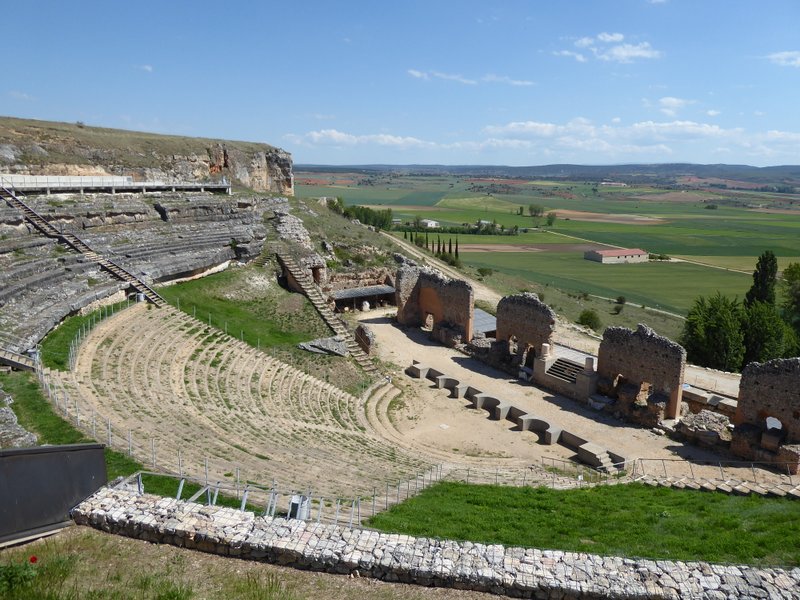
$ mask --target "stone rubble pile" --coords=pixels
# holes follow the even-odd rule
[[[36,435],[26,430],[18,424],[17,418],[10,405],[13,403],[13,399],[0,388],[0,448],[9,448],[34,446],[38,445],[37,439]]]
[[[166,543],[216,554],[342,574],[357,574],[384,580],[489,592],[515,597],[563,599],[582,598],[702,598],[723,600],[729,598],[800,598],[800,567],[790,570],[689,562],[644,560],[423,538],[277,518],[256,517],[253,513],[104,488],[75,508],[72,515],[76,522],[116,534],[158,543]]]

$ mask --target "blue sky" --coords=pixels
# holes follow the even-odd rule
[[[586,164],[681,162],[767,165],[800,163],[800,3],[796,0],[555,0],[346,2],[207,2],[203,1],[51,2],[2,0],[6,32],[0,100],[0,114],[158,132],[267,142],[293,152],[295,162],[328,164],[413,163],[533,165],[564,162]]]

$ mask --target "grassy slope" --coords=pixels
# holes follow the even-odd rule
[[[350,359],[312,354],[295,347],[299,342],[332,335],[311,304],[304,296],[287,292],[276,284],[271,269],[250,266],[242,269],[231,269],[199,279],[158,289],[162,296],[175,306],[179,302],[182,310],[206,323],[210,313],[212,326],[224,330],[226,322],[229,335],[242,339],[251,346],[258,347],[304,371],[356,395],[368,386],[368,378]],[[266,289],[253,283],[265,280],[270,280]]]
[[[655,488],[634,484],[561,491],[544,488],[515,488],[442,483],[372,519],[370,524],[380,529],[412,535],[588,552],[599,554],[669,559],[793,566],[800,565],[800,501],[732,496],[724,494]]]
[[[244,561],[161,544],[155,544],[108,534],[84,527],[74,527],[48,538],[18,547],[0,551],[0,569],[7,564],[24,565],[32,554],[39,559],[34,568],[38,572],[33,587],[19,590],[17,595],[0,593],[0,598],[11,600],[90,600],[187,600],[216,599],[279,600],[317,599],[336,600],[488,600],[496,597],[475,592],[386,583],[364,578],[351,579],[345,576],[310,572],[253,561]]]

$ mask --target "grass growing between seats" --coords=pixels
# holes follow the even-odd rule
[[[13,372],[6,374],[0,374],[0,387],[14,399],[12,409],[17,417],[19,425],[37,435],[39,444],[63,445],[68,444],[91,443],[96,442],[58,415],[43,395],[34,374],[29,373]],[[107,448],[104,452],[109,481],[121,476],[127,476],[145,469],[142,464],[123,453]],[[151,475],[143,475],[144,491],[157,495],[175,497],[178,487],[178,479],[169,476]],[[216,504],[236,508],[240,508],[240,500],[232,497],[220,495]],[[199,485],[186,482],[182,496],[185,500],[200,489]],[[248,510],[258,511],[258,507],[247,505]]]
[[[253,347],[258,347],[276,358],[354,395],[358,395],[370,385],[370,379],[351,359],[309,353],[296,347],[298,343],[334,335],[307,298],[301,294],[288,292],[279,286],[271,268],[250,267],[234,268],[199,279],[159,288],[159,292],[168,302],[207,325],[228,333],[232,337],[239,339]]]
[[[99,321],[102,315],[108,314],[112,311],[115,312],[126,306],[127,302],[121,302],[105,308],[94,311],[85,315],[77,315],[67,318],[55,329],[50,332],[43,341],[41,347],[41,360],[46,367],[62,371],[69,371],[69,350],[71,342],[84,325],[91,324],[94,320]]]
[[[800,566],[800,501],[786,499],[731,496],[725,494],[651,487],[637,484],[608,486],[571,490],[553,490],[546,488],[520,488],[445,482],[427,489],[419,495],[371,519],[369,525],[379,529],[413,535],[621,556],[788,566]]]

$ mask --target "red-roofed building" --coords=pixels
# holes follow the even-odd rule
[[[647,262],[649,259],[649,253],[644,250],[636,248],[637,249],[620,249],[598,250],[589,250],[584,253],[584,259],[591,260],[605,264],[636,263]]]

